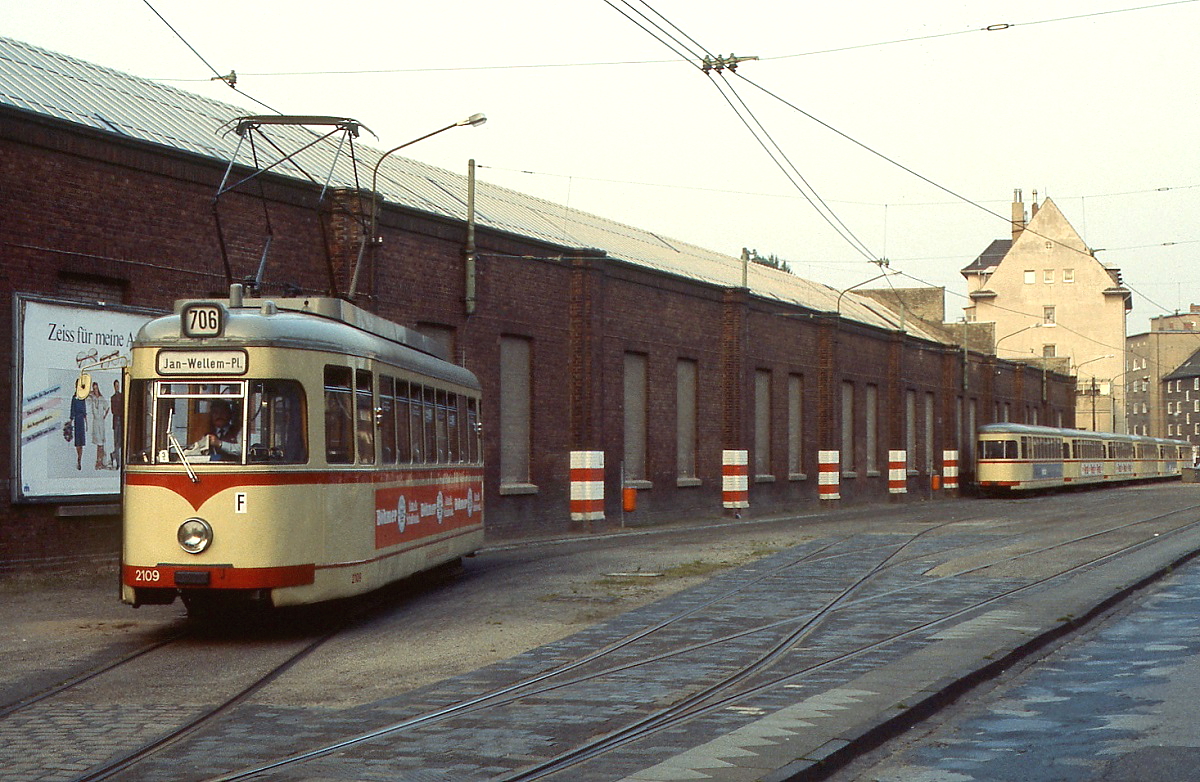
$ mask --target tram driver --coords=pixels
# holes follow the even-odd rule
[[[212,401],[210,409],[210,432],[188,447],[186,451],[187,455],[208,455],[211,461],[240,461],[242,452],[241,433],[234,417],[231,404],[227,400],[220,399]]]

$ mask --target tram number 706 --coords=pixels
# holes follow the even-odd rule
[[[183,313],[183,325],[185,335],[193,337],[218,336],[221,332],[221,308],[214,304],[199,304],[188,307]]]

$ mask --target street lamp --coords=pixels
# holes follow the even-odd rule
[[[840,307],[841,301],[844,295],[854,289],[888,276],[891,276],[902,273],[901,272],[888,269],[889,260],[885,259],[870,262],[877,264],[881,269],[881,273],[873,277],[853,285],[845,289],[840,291],[836,301],[835,312],[840,318]]]
[[[383,161],[392,154],[400,150],[436,135],[456,127],[466,126],[477,127],[485,123],[487,119],[483,113],[476,113],[464,119],[431,132],[392,148],[380,155],[372,170],[371,190],[372,196],[372,211],[369,235],[365,239],[373,244],[377,241],[377,218],[379,206],[379,196],[377,188],[378,171]],[[361,261],[362,248],[360,245],[360,262],[355,265],[354,274],[350,288],[349,295],[352,300],[356,291]]]
[[[1004,340],[1023,332],[1031,329],[1043,327],[1048,324],[1039,322],[1022,328],[997,339],[993,347],[994,354],[998,355],[1000,343]]]
[[[467,118],[454,123],[392,148],[382,154],[373,168],[372,179],[372,191],[373,197],[377,192],[377,179],[379,167],[385,158],[404,148],[456,127],[466,126],[477,127],[485,123],[487,119],[483,113],[476,113]],[[372,239],[374,239],[374,220],[372,226]]]

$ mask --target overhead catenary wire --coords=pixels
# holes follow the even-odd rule
[[[875,261],[877,257],[853,232],[827,204],[807,180],[746,104],[739,94],[724,78],[723,73],[715,77],[709,74],[710,79],[759,143],[801,195],[836,232],[869,261]],[[737,100],[737,106],[721,88],[722,83]],[[754,123],[753,127],[747,119],[747,115]]]
[[[583,62],[527,63],[463,66],[427,66],[396,68],[377,68],[334,70],[245,72],[241,75],[266,78],[280,77],[345,76],[516,70],[678,64],[679,59],[648,59]],[[788,54],[761,56],[762,61],[776,61],[926,41],[970,34],[999,32],[1021,27],[1077,21],[1088,18],[1160,9],[1166,7],[1194,3],[1200,0],[1170,0],[1169,2],[1043,19],[990,24],[985,26],[939,32]],[[209,79],[157,78],[156,81],[173,82],[200,82]]]
[[[242,90],[236,87],[236,79],[231,71],[229,76],[222,75],[148,0],[143,0],[144,3],[179,39],[214,75],[214,80],[219,80],[224,82],[232,89],[249,100],[273,113],[282,115],[283,113]]]
[[[602,0],[606,4],[703,72],[710,80],[738,118],[792,185],[833,229],[846,242],[869,261],[876,261],[876,255],[850,230],[807,181],[728,81],[724,79],[724,70],[735,72],[740,58],[731,57],[727,59],[713,53],[643,0],[639,3],[655,15],[662,25],[628,0],[618,0],[628,13],[611,0]],[[713,76],[714,69],[721,78],[717,80]],[[670,41],[664,40],[664,34]]]

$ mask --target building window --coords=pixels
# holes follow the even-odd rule
[[[916,392],[909,389],[906,393],[905,406],[905,432],[906,454],[906,469],[914,470],[916,450]]]
[[[1056,344],[1044,344],[1043,347],[1043,358],[1052,358],[1056,357]]]
[[[869,473],[878,472],[879,467],[878,460],[878,387],[874,385],[866,385],[865,410],[866,444],[866,468]]]
[[[1055,271],[1052,269],[1045,269],[1043,273],[1043,279],[1044,283],[1049,284],[1053,284],[1055,280]]]
[[[934,394],[927,392],[925,396],[924,417],[924,443],[925,469],[927,473],[932,473],[934,466],[934,415],[935,401]]]
[[[1062,281],[1065,283],[1074,283],[1075,279],[1074,271],[1073,267],[1068,269],[1064,269],[1062,273]]]
[[[754,423],[755,431],[754,450],[754,469],[756,475],[771,475],[771,371],[758,369],[755,373],[755,400]]]
[[[532,420],[531,369],[531,341],[521,337],[502,337],[500,344],[500,479],[502,485],[525,484],[530,483],[531,427]]]
[[[1024,284],[1036,284],[1036,270],[1024,270]]]
[[[624,448],[625,472],[627,480],[646,481],[647,432],[647,358],[644,354],[626,353],[624,357]]]
[[[697,363],[691,360],[678,360],[677,365],[677,397],[676,404],[677,426],[677,441],[676,445],[677,461],[677,478],[684,479],[696,478],[697,406]]]
[[[842,417],[841,426],[842,432],[841,447],[842,472],[851,472],[855,469],[854,453],[855,437],[854,414],[854,384],[845,380],[842,384],[842,403],[841,407]]]
[[[803,473],[802,457],[802,446],[803,377],[799,375],[791,375],[788,379],[788,395],[787,399],[788,421],[788,472],[792,475],[798,475]]]
[[[1043,306],[1043,324],[1052,325],[1055,323],[1055,306]]]

